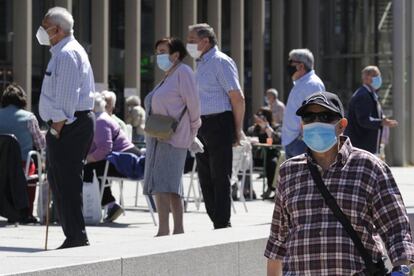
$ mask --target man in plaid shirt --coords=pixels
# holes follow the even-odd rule
[[[383,241],[395,271],[405,271],[414,259],[414,250],[408,218],[401,195],[389,168],[386,164],[369,152],[353,147],[348,137],[342,135],[347,123],[341,102],[335,94],[326,92],[310,95],[296,113],[302,120],[304,141],[308,148],[308,152],[290,159],[283,163],[280,169],[280,179],[275,198],[275,204],[270,235],[265,252],[268,262],[268,275],[322,275],[364,275],[365,264],[352,240],[326,204],[315,183],[307,166],[307,162],[313,162],[318,167],[327,188],[336,200],[339,206],[351,223],[375,263],[382,258],[383,254],[380,237]]]

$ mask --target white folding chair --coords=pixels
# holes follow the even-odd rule
[[[34,181],[36,182],[27,185],[33,187],[39,186],[38,193],[38,216],[41,222],[42,220],[43,222],[43,216],[44,212],[43,207],[43,197],[42,186],[44,182],[43,179],[43,175],[42,168],[43,170],[42,154],[37,151],[31,150],[28,154],[26,159],[25,170],[25,176],[28,183]],[[31,162],[32,159],[36,160],[37,164],[37,173],[32,175],[29,175],[29,171]]]
[[[194,159],[193,167],[191,172],[190,175],[190,183],[188,189],[186,200],[187,204],[186,208],[191,199],[194,201],[197,211],[199,211],[202,199],[202,193],[201,188],[196,170],[197,166],[196,159]],[[197,184],[198,193],[196,193],[195,182],[197,183],[196,186]]]
[[[101,177],[100,178],[102,182],[100,190],[100,196],[102,201],[102,199],[105,186],[106,187],[110,187],[112,186],[112,182],[118,182],[120,186],[120,205],[124,208],[123,186],[125,180],[126,181],[136,182],[137,186],[141,184],[142,188],[143,186],[143,182],[142,180],[138,180],[132,179],[125,177],[116,177],[108,176],[109,163],[111,162],[107,161],[106,162],[103,176]],[[145,197],[148,208],[153,221],[154,225],[157,226],[157,223],[154,215],[154,211],[150,201],[149,196],[146,195]]]
[[[248,211],[244,194],[244,189],[247,172],[247,170],[252,169],[252,160],[251,147],[249,143],[243,143],[241,146],[233,147],[233,154],[232,173],[232,177],[230,183],[236,183],[237,187],[240,197],[240,201],[243,203],[245,211],[248,212]],[[250,180],[251,185],[252,183],[251,174],[249,172]],[[252,194],[252,185],[250,186],[250,194]],[[238,177],[241,175],[242,177],[240,182]]]

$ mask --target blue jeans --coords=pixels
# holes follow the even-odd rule
[[[303,141],[300,136],[299,136],[289,144],[285,146],[285,149],[286,159],[288,159],[301,154],[305,153],[307,148],[306,144]]]

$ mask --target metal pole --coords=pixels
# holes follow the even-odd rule
[[[32,105],[32,43],[33,38],[32,33],[32,0],[22,0],[20,1],[13,1],[13,77],[13,81],[19,84],[23,88],[27,95],[27,108],[31,111]]]
[[[265,0],[255,0],[252,6],[252,15],[254,19],[252,22],[252,61],[252,111],[255,112],[263,105],[264,89],[264,42],[265,20]]]
[[[155,18],[154,22],[155,26],[155,41],[162,38],[170,36],[170,15],[171,9],[170,0],[156,0],[154,4],[155,4]],[[164,75],[164,73],[158,68],[154,65],[154,85],[160,82]]]
[[[182,10],[183,14],[182,21],[182,36],[183,41],[186,41],[189,26],[195,24],[197,21],[197,0],[182,0]],[[184,62],[193,68],[195,68],[195,62],[193,58],[187,57]]]
[[[129,96],[136,95],[141,95],[140,87],[141,83],[141,75],[140,71],[141,67],[141,0],[126,0],[125,3],[125,62],[124,66],[125,70],[124,78],[125,82],[124,87],[124,94],[125,98]]]
[[[95,87],[96,91],[101,91],[107,89],[108,85],[108,67],[109,45],[109,0],[92,0],[92,47],[91,64],[93,69],[95,81]]]
[[[239,77],[239,81],[243,90],[244,84],[244,0],[231,0],[231,29],[230,36],[231,44],[230,42],[231,48],[231,56],[235,62],[238,69]]]
[[[278,90],[279,94],[279,99],[282,100],[285,98],[284,83],[284,68],[288,58],[284,56],[284,46],[285,42],[284,37],[284,0],[272,0],[271,5],[271,74],[272,76],[271,85]]]
[[[398,127],[392,130],[392,140],[393,160],[392,164],[395,166],[404,166],[407,162],[407,157],[406,146],[407,142],[406,137],[406,110],[405,106],[406,100],[405,82],[406,64],[405,56],[406,48],[405,22],[406,20],[405,12],[406,0],[393,0],[392,10],[393,14],[393,32],[392,36],[393,64],[393,113],[394,117],[399,123]]]
[[[221,25],[222,19],[222,1],[220,0],[209,0],[207,10],[208,24],[213,27],[214,30],[217,38],[218,43],[217,44],[220,49],[221,47],[221,29],[222,23]]]

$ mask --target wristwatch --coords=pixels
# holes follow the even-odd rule
[[[50,134],[57,138],[59,137],[59,133],[53,128],[51,126],[50,130]]]
[[[391,276],[402,276],[409,275],[410,273],[410,267],[406,265],[401,265],[393,267],[392,271]]]

